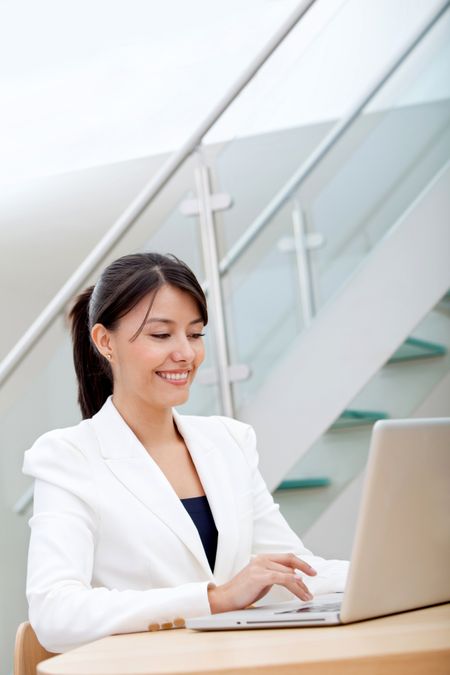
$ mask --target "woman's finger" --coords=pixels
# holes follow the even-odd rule
[[[294,577],[294,580],[290,582],[289,586],[286,586],[292,593],[301,599],[308,601],[313,599],[313,595],[306,585],[298,579]]]
[[[264,559],[284,565],[293,569],[298,569],[310,576],[314,576],[318,573],[307,563],[291,553],[285,554],[266,554],[259,557]]]
[[[290,572],[281,572],[273,570],[266,570],[260,575],[261,583],[265,586],[277,584],[285,587],[295,595],[303,600],[311,600],[313,596],[305,585]]]
[[[267,560],[266,564],[266,568],[272,570],[286,573],[290,573],[292,577],[296,576],[295,570],[291,567],[278,562],[276,562],[272,560]]]
[[[311,594],[308,588],[301,578],[296,572],[295,570],[279,563],[269,560],[267,562],[267,568],[272,570],[286,573],[290,574],[293,580],[295,580],[306,593]]]

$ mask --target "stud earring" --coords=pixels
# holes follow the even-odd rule
[[[109,352],[107,355],[106,353],[106,358],[109,360],[111,360],[112,356]]]

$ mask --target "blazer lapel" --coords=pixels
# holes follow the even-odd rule
[[[174,418],[178,429],[186,443],[208,499],[218,532],[218,545],[214,573],[214,578],[219,584],[229,580],[234,571],[233,565],[238,545],[238,526],[235,499],[235,487],[232,483],[225,458],[227,453],[224,444],[229,439],[221,434],[215,438],[213,434],[206,435],[199,430],[195,417],[183,416],[174,411]]]
[[[106,464],[120,482],[138,499],[169,527],[189,549],[204,569],[205,573],[212,579],[212,573],[197,530],[189,515],[168,480],[115,408],[110,397],[99,412],[91,419],[99,442],[102,455]],[[206,469],[206,480],[211,483],[210,473]]]

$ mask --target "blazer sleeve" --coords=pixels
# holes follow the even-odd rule
[[[208,581],[183,584],[176,587],[144,590],[120,590],[91,586],[96,536],[99,520],[94,473],[87,457],[76,447],[63,439],[52,436],[52,432],[39,439],[25,454],[23,472],[35,478],[34,511],[29,523],[31,529],[26,590],[29,607],[29,619],[41,644],[49,651],[62,652],[80,645],[112,634],[145,631],[153,624],[171,623],[176,618],[210,614],[207,591]]]
[[[293,553],[307,562],[318,572],[314,578],[306,575],[304,581],[313,594],[340,592],[344,590],[350,562],[342,560],[328,560],[313,554],[310,550],[306,548],[301,540],[290,527],[280,511],[279,506],[274,500],[258,468],[259,461],[255,431],[251,426],[234,420],[225,420],[229,430],[241,448],[249,466],[251,477],[251,489],[253,497],[253,531],[252,554],[275,553]],[[271,600],[292,598],[291,594],[283,588],[278,588],[265,599]]]

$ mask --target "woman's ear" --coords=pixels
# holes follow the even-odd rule
[[[101,324],[97,323],[92,327],[91,332],[91,336],[92,340],[100,354],[106,358],[110,359],[112,355],[112,348],[110,331]]]

